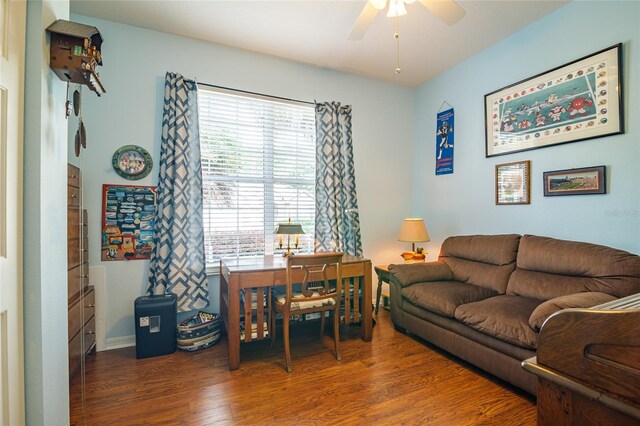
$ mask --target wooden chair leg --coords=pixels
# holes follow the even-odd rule
[[[341,357],[339,347],[339,325],[340,319],[339,310],[335,310],[334,313],[334,341],[336,357],[337,360],[341,360]]]
[[[325,312],[327,311],[321,311],[320,314],[321,314],[320,329],[320,337],[322,338],[323,334],[324,336],[325,326]]]
[[[271,312],[271,325],[270,323],[271,331],[270,329],[271,337],[271,341],[270,346],[273,347],[276,340],[276,314],[275,312]]]
[[[290,347],[289,340],[289,320],[290,320],[288,312],[283,312],[283,336],[285,351],[285,359],[287,372],[292,372],[291,361]]]

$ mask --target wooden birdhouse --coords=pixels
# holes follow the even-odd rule
[[[47,28],[51,35],[50,60],[50,67],[61,80],[68,82],[86,85],[99,96],[106,91],[96,70],[97,66],[102,64],[101,46],[104,40],[96,27],[63,20],[58,20]]]

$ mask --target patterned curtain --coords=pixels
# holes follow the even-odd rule
[[[149,280],[149,294],[174,293],[178,299],[178,311],[181,312],[203,308],[209,305],[204,248],[204,233],[202,213],[202,184],[197,103],[197,87],[194,82],[186,81],[180,74],[166,73],[165,84],[159,178],[157,193],[158,201],[155,228],[155,243],[150,263]]]
[[[347,254],[362,256],[362,248],[356,190],[352,143],[351,118],[351,106],[341,106],[338,102],[316,104],[315,111],[316,135],[316,203],[315,244],[316,251],[342,251]]]

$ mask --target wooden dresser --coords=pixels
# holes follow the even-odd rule
[[[69,164],[68,169],[68,325],[69,347],[69,369],[70,379],[79,370],[81,363],[85,356],[95,348],[95,292],[93,286],[89,286],[88,259],[87,217],[87,211],[81,208],[81,178],[80,169]]]
[[[640,425],[640,334],[637,326],[640,322],[640,293],[587,309],[565,309],[549,317],[540,331],[538,342],[537,357],[523,361],[523,368],[538,376],[537,405],[538,426]]]

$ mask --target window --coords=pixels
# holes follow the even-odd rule
[[[219,258],[277,254],[285,251],[278,248],[278,239],[274,232],[277,224],[289,220],[301,224],[305,233],[299,237],[300,252],[313,252],[315,211],[315,119],[313,106],[274,100],[264,97],[241,95],[235,92],[209,89],[200,87],[199,94],[199,115],[203,184],[203,215],[205,231],[205,253],[208,266],[215,266]]]

